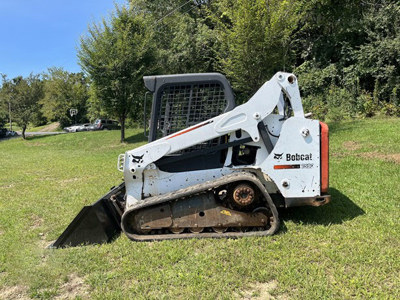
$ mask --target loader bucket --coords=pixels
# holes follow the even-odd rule
[[[111,189],[109,193],[104,196],[92,205],[84,207],[55,242],[51,244],[48,248],[62,248],[70,246],[76,246],[81,245],[106,243],[110,241],[115,237],[120,234],[121,230],[120,224],[122,212],[115,206],[110,198],[112,196],[122,192],[124,193],[125,187],[124,182],[120,186]]]

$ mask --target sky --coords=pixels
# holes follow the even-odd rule
[[[26,77],[32,72],[36,74],[46,71],[50,67],[61,67],[70,72],[77,72],[81,71],[77,58],[77,50],[81,36],[86,34],[88,25],[101,21],[103,17],[108,17],[114,8],[114,4],[124,4],[126,0],[17,0],[0,0],[0,73],[6,74],[9,79],[20,75]]]

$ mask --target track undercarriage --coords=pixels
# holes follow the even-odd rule
[[[189,187],[175,192],[149,198],[127,209],[122,216],[122,229],[130,239],[138,241],[173,239],[199,238],[206,237],[211,238],[273,235],[279,227],[279,220],[276,208],[265,188],[255,175],[247,172],[237,172],[218,179]]]

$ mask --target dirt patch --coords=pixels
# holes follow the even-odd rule
[[[121,145],[116,144],[112,145],[107,145],[99,148],[102,149],[110,149],[117,148],[121,148]],[[97,149],[99,149],[98,147]]]
[[[345,142],[344,142],[342,146],[347,150],[352,151],[353,151],[357,150],[361,148],[361,145],[359,143],[352,141],[347,141]]]
[[[369,159],[377,159],[385,161],[392,162],[396,164],[400,164],[400,153],[385,154],[377,152],[371,152],[357,153],[353,154],[338,152],[337,152],[329,154],[333,157],[338,158],[343,158],[351,156],[354,157],[359,157]],[[353,148],[354,150],[357,148]]]
[[[37,142],[33,142],[31,143],[27,143],[26,146],[31,147],[40,147],[45,145],[47,144]]]
[[[367,152],[365,153],[360,153],[359,156],[369,159],[378,159],[382,160],[397,163],[395,164],[400,164],[400,153],[389,154],[385,154],[376,152]]]
[[[42,262],[46,262],[49,255],[47,251],[46,250],[52,243],[47,240],[47,238],[46,234],[42,233],[39,233],[38,246],[41,249],[45,249],[41,256],[41,260]]]
[[[0,186],[0,188],[8,189],[9,188],[13,188],[14,186],[14,184],[9,184],[11,185],[6,185]]]
[[[30,228],[33,229],[39,228],[43,224],[44,220],[40,217],[36,215],[31,215],[30,220],[31,218],[31,224]]]
[[[46,126],[40,130],[38,131],[41,132],[50,132],[57,131],[55,130],[59,127],[60,123],[59,122],[55,122],[55,123],[50,124]]]
[[[41,227],[42,227],[44,221],[45,220],[37,215],[33,214],[30,216],[30,229],[31,231],[35,231]],[[46,247],[49,243],[46,239],[46,234],[43,232],[38,232],[37,235],[39,248],[46,248]],[[42,259],[44,258],[42,255]]]
[[[89,297],[89,288],[84,282],[84,280],[75,274],[73,274],[68,276],[68,281],[61,286],[59,290],[58,297],[57,295],[54,299],[60,300],[63,299],[74,299],[79,297],[84,299],[88,299]]]
[[[59,181],[60,185],[62,186],[66,186],[66,185],[78,182],[80,180],[82,180],[82,178],[78,178],[74,177],[76,178],[70,178],[62,180]]]
[[[22,286],[14,286],[10,287],[7,287],[0,289],[0,299],[9,300],[21,300],[30,299],[27,295],[26,288]]]
[[[77,183],[83,181],[91,180],[92,179],[97,177],[95,176],[85,176],[83,177],[77,177],[69,178],[61,180],[58,180],[59,184],[62,186],[64,186],[73,183]]]
[[[278,284],[276,280],[272,280],[272,281],[264,283],[260,283],[258,282],[250,285],[249,289],[246,290],[242,292],[240,296],[238,295],[234,298],[245,300],[245,299],[260,300],[270,300],[274,299],[279,300],[285,300],[290,299],[285,295],[274,296],[270,293],[275,289],[276,289]]]

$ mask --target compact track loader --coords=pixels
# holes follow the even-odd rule
[[[293,74],[278,72],[257,91],[245,104],[235,107],[233,93],[226,77],[217,73],[156,76],[144,77],[145,86],[153,93],[153,99],[148,144],[119,155],[118,168],[124,175],[124,181],[91,206],[84,207],[64,232],[51,246],[58,247],[107,242],[122,231],[133,241],[214,237],[269,236],[279,230],[279,216],[277,208],[282,208],[305,205],[319,206],[329,202],[328,187],[328,127],[324,123],[306,118],[302,106],[297,79]]]

